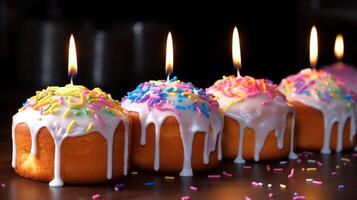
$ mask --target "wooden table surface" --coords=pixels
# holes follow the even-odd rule
[[[90,185],[65,185],[64,187],[54,188],[49,187],[47,183],[42,183],[21,178],[16,174],[11,166],[11,143],[10,124],[1,127],[0,142],[0,199],[92,199],[93,194],[99,194],[101,199],[180,199],[184,196],[189,196],[193,199],[268,199],[269,192],[273,194],[273,199],[292,199],[295,193],[308,199],[357,199],[357,159],[355,152],[347,152],[339,154],[323,155],[315,152],[313,156],[306,152],[300,162],[294,161],[289,161],[285,164],[278,161],[271,162],[251,163],[236,165],[229,161],[224,161],[221,166],[215,171],[197,174],[193,177],[180,177],[176,175],[174,179],[165,179],[166,174],[160,174],[148,172],[140,172],[136,175],[130,174],[124,179],[104,184]],[[232,177],[222,176],[221,178],[213,179],[208,178],[208,174],[222,174],[223,170],[233,175]],[[306,182],[307,177],[322,182],[322,185]],[[119,191],[114,191],[114,186],[119,183],[123,183],[124,187],[119,189]],[[292,168],[296,171],[292,178],[287,178]],[[262,186],[253,186],[252,181],[264,183]],[[324,165],[320,166],[316,163],[312,163],[314,160],[319,161]],[[194,185],[198,190],[194,191],[189,188]],[[144,185],[148,183],[155,183],[149,187]],[[282,171],[273,171],[278,168],[284,169]],[[286,188],[281,188],[280,184],[286,185]],[[307,171],[308,168],[316,168],[316,171],[310,169]],[[272,184],[272,188],[268,188],[268,184]],[[268,164],[272,170],[267,170]],[[337,172],[334,176],[331,172]]]

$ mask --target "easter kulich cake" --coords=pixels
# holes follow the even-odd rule
[[[68,84],[64,87],[49,87],[41,91],[37,91],[35,96],[28,99],[13,117],[12,132],[13,149],[12,164],[15,170],[20,176],[35,180],[49,182],[49,186],[61,186],[65,183],[73,184],[103,182],[109,179],[118,179],[128,172],[129,141],[129,120],[127,112],[123,109],[118,101],[112,99],[110,95],[97,88],[90,90],[82,86]]]
[[[221,134],[223,126],[223,117],[219,109],[218,103],[207,96],[204,90],[195,88],[191,83],[185,83],[175,78],[167,81],[151,81],[142,83],[134,90],[128,93],[121,102],[123,107],[129,111],[132,118],[132,131],[131,162],[132,166],[142,170],[153,170],[168,173],[180,173],[181,176],[192,176],[194,171],[198,171],[207,170],[218,166],[221,159]]]
[[[356,133],[356,124],[355,113],[353,109],[355,103],[352,97],[352,94],[345,90],[343,83],[334,79],[332,75],[320,70],[308,69],[304,69],[297,74],[289,76],[280,83],[280,90],[286,95],[289,102],[294,105],[297,111],[296,120],[296,144],[298,148],[303,149],[320,151],[323,153],[330,153],[331,149],[337,152],[353,147],[355,142],[354,137]]]
[[[293,107],[287,103],[283,94],[277,90],[277,86],[268,80],[262,79],[257,79],[247,76],[242,77],[240,76],[223,76],[223,79],[216,81],[214,85],[206,89],[207,93],[214,96],[224,113],[224,127],[222,139],[223,156],[234,161],[236,163],[243,163],[247,160],[274,160],[289,157],[294,159],[298,156],[293,152],[294,144],[294,123],[295,111]]]

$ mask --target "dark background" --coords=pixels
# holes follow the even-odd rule
[[[63,85],[69,83],[67,75],[67,65],[68,43],[70,33],[74,33],[77,44],[79,73],[75,82],[89,87],[100,86],[113,95],[114,98],[119,99],[139,83],[147,80],[165,79],[164,64],[166,34],[171,29],[174,40],[174,73],[180,80],[193,82],[198,87],[208,87],[224,75],[235,74],[231,58],[231,40],[233,27],[237,25],[239,29],[242,55],[242,65],[241,74],[270,79],[277,83],[284,77],[308,66],[308,39],[312,24],[316,24],[319,36],[319,66],[335,62],[333,51],[334,40],[337,33],[343,33],[345,41],[345,61],[352,64],[357,64],[357,2],[352,0],[343,1],[331,0],[322,1],[310,0],[275,2],[252,1],[246,4],[245,1],[204,3],[180,3],[180,1],[168,1],[167,4],[159,3],[123,2],[97,1],[93,3],[84,1],[35,0],[29,1],[8,1],[0,0],[0,45],[1,89],[0,104],[5,108],[4,115],[11,116],[26,98],[35,94],[35,90],[43,88],[48,85]]]

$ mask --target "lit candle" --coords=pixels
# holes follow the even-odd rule
[[[71,34],[70,39],[69,46],[68,63],[68,73],[70,80],[70,84],[74,85],[73,84],[73,79],[76,75],[78,71],[77,64],[77,58],[75,42],[73,34]]]
[[[314,69],[316,68],[318,57],[318,40],[317,31],[315,26],[313,26],[311,30],[310,37],[310,46],[309,50],[310,50],[309,58],[310,62],[310,66]]]
[[[233,64],[237,71],[237,76],[232,75],[216,81],[215,84],[207,89],[207,93],[213,95],[218,102],[225,115],[224,131],[223,136],[223,153],[228,158],[234,160],[235,163],[243,163],[247,160],[268,160],[274,158],[274,152],[278,152],[282,147],[285,153],[275,157],[277,159],[283,158],[288,156],[293,159],[298,158],[293,151],[293,126],[287,125],[287,121],[293,120],[293,108],[287,104],[282,94],[278,91],[277,86],[267,79],[258,79],[248,76],[241,76],[239,72],[241,65],[241,55],[238,32],[236,26],[233,31],[232,44],[232,52]],[[291,143],[284,145],[278,147],[275,142],[268,142],[272,139],[267,136],[271,130],[275,130],[279,141],[283,141],[287,134],[291,133],[290,138]],[[245,140],[244,134],[256,134],[255,139],[249,138]],[[255,148],[244,148],[244,143],[254,144]],[[263,148],[263,143],[270,143],[268,147]],[[285,134],[285,126],[290,132]],[[270,153],[262,152],[264,148]],[[237,128],[240,132],[236,132]],[[264,156],[269,154],[271,156]]]
[[[237,76],[240,77],[240,70],[239,72],[241,65],[241,55],[240,46],[239,35],[237,27],[234,27],[234,29],[232,39],[232,58],[235,69],[236,67],[237,72]]]
[[[182,176],[192,176],[194,171],[204,170],[209,162],[213,166],[218,166],[218,162],[221,158],[220,153],[220,145],[219,140],[223,126],[223,120],[217,102],[209,97],[204,90],[197,88],[191,83],[186,83],[179,80],[175,77],[169,79],[173,71],[173,46],[171,33],[169,33],[167,38],[166,47],[166,65],[165,65],[167,76],[166,80],[153,80],[139,84],[136,89],[130,92],[123,98],[122,103],[123,107],[130,111],[132,118],[133,135],[132,148],[132,165],[140,169],[152,169],[159,171],[178,173]],[[193,154],[192,147],[201,146],[205,149],[197,154],[202,159],[192,159]],[[206,136],[199,139],[194,139],[196,132],[205,132]],[[151,138],[146,135],[155,135],[155,139]],[[148,128],[152,123],[155,128]],[[151,152],[155,152],[153,159]],[[182,162],[176,162],[182,159]]]
[[[56,187],[61,186],[67,182],[76,182],[91,183],[105,180],[113,178],[113,170],[122,171],[122,174],[115,175],[117,178],[126,174],[128,169],[129,122],[127,113],[121,106],[119,102],[111,98],[111,95],[104,92],[99,88],[90,90],[83,86],[73,84],[73,79],[77,73],[77,63],[75,43],[73,35],[71,35],[69,48],[68,67],[68,73],[70,80],[70,84],[65,85],[64,87],[50,86],[41,91],[37,91],[35,96],[28,99],[13,117],[13,130],[12,134],[13,144],[13,155],[12,166],[17,169],[22,168],[22,170],[15,170],[19,175],[39,180],[48,181],[50,186]],[[36,135],[44,133],[49,133],[54,143],[42,139]],[[24,153],[23,140],[31,144],[31,154]],[[124,164],[114,168],[113,164],[118,157],[124,159]],[[114,134],[123,136],[124,144],[121,146],[118,141],[114,141]],[[23,135],[29,134],[32,136],[21,140],[17,139]],[[21,129],[17,129],[18,126],[26,126],[29,128]],[[114,151],[114,146],[120,147],[120,151]],[[121,123],[125,128],[121,130],[118,128]],[[36,156],[37,152],[42,152],[40,156]],[[103,148],[108,150],[103,153],[97,152],[103,152]],[[53,160],[53,165],[47,162]],[[32,141],[26,141],[30,137]],[[46,169],[53,166],[53,172],[52,169]],[[91,176],[97,176],[96,180]],[[61,151],[66,153],[61,155]],[[124,152],[123,154],[117,152]]]
[[[170,76],[173,71],[173,60],[174,62],[173,55],[173,44],[171,32],[169,32],[167,37],[166,48],[166,55],[165,70],[167,74],[167,81],[171,80],[170,79]]]

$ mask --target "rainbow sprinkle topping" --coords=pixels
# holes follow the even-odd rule
[[[319,101],[326,103],[330,103],[335,100],[341,100],[345,102],[347,109],[351,109],[354,102],[352,96],[352,94],[345,90],[342,82],[335,79],[330,74],[323,71],[317,70],[305,69],[295,75],[290,76],[285,79],[283,79],[279,89],[288,96],[292,95],[297,95],[310,96]]]
[[[28,99],[19,110],[19,112],[31,107],[34,110],[39,111],[41,115],[62,115],[63,118],[78,117],[87,117],[92,116],[100,124],[104,126],[105,124],[101,116],[105,114],[114,117],[123,117],[127,112],[123,109],[118,101],[112,99],[110,94],[107,94],[98,88],[90,90],[83,86],[69,84],[63,87],[51,86],[41,91],[37,91],[35,96]],[[69,132],[76,126],[76,121],[74,118],[69,124],[66,131]],[[86,130],[89,131],[94,126],[90,122]]]
[[[128,101],[138,103],[146,103],[149,109],[156,109],[162,111],[170,111],[180,116],[182,114],[179,112],[186,110],[190,110],[209,118],[212,111],[218,111],[219,109],[218,103],[207,95],[203,89],[199,89],[194,87],[192,83],[186,83],[182,82],[175,77],[168,81],[161,80],[157,81],[152,81],[141,83],[136,89],[126,94],[128,95],[124,97],[122,101]]]
[[[274,98],[278,96],[284,98],[284,95],[277,90],[277,85],[273,84],[270,80],[262,79],[255,79],[249,76],[240,77],[236,77],[232,75],[230,76],[223,76],[223,78],[217,81],[216,81],[214,85],[207,89],[207,93],[214,95],[217,100],[221,99],[221,95],[225,96],[225,97],[230,99],[228,105],[225,105],[224,108],[227,108],[236,103],[238,103],[252,97],[255,97],[262,94],[267,97],[263,103],[263,104],[267,104],[271,102]]]

